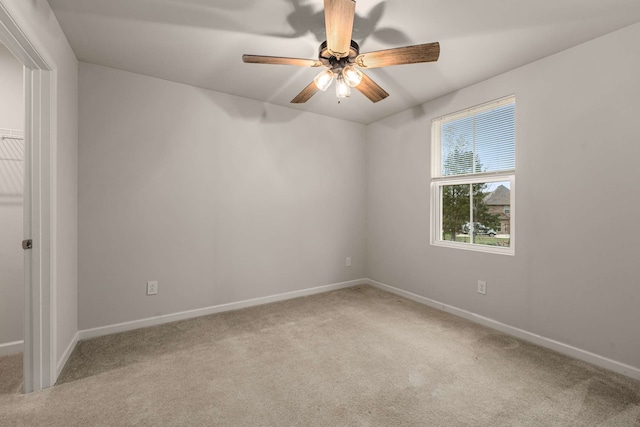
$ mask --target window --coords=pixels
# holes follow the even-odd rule
[[[515,187],[515,96],[511,96],[432,120],[432,173],[431,186],[432,206],[431,243],[435,245],[514,255]]]

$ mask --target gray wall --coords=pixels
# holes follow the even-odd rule
[[[367,127],[367,273],[370,278],[636,367],[640,367],[638,250],[640,210],[637,161],[640,156],[640,129],[636,120],[640,111],[640,52],[637,45],[640,38],[640,23],[473,86]],[[430,119],[513,93],[517,96],[517,168],[516,179],[517,239],[515,257],[429,246]],[[475,292],[478,279],[488,280],[488,293],[485,297]]]
[[[31,41],[55,70],[54,83],[57,95],[55,100],[56,114],[53,118],[55,131],[55,143],[52,169],[55,175],[52,184],[53,201],[52,212],[53,231],[55,235],[52,270],[53,278],[51,299],[55,302],[55,340],[54,344],[56,361],[60,361],[77,332],[77,185],[78,113],[77,104],[78,100],[77,61],[48,3],[44,1],[1,0],[12,5],[11,10],[17,10],[24,20],[23,26]]]
[[[84,329],[331,284],[364,277],[365,157],[365,126],[94,65],[80,63],[79,310],[79,325]],[[145,296],[147,280],[159,280],[158,296]],[[353,267],[344,267],[347,256],[352,257]]]
[[[22,162],[6,161],[0,153],[0,344],[23,340],[24,296],[24,285],[23,252],[19,244],[23,237],[23,213],[22,190],[24,171]],[[24,125],[23,67],[1,43],[0,45],[0,129],[23,130]],[[1,145],[9,144],[0,140]]]

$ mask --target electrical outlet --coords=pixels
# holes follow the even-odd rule
[[[486,281],[480,280],[478,280],[477,292],[481,294],[486,295],[487,289],[487,285]]]
[[[345,264],[347,267],[351,267],[352,263],[351,261],[351,257],[347,257],[345,263]]]
[[[147,295],[156,295],[158,292],[158,282],[156,281],[148,281],[147,284]]]

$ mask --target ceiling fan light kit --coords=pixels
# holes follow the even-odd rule
[[[350,52],[348,56],[341,58],[335,56],[329,52],[326,42],[323,42],[320,47],[319,57],[319,61],[328,68],[319,73],[314,79],[315,84],[319,90],[324,91],[329,87],[335,76],[336,80],[336,97],[341,98],[350,97],[350,87],[356,87],[362,80],[362,73],[355,65],[355,58],[357,58],[359,47],[354,41],[350,41]]]
[[[253,63],[318,67],[322,66],[327,67],[315,77],[313,81],[294,98],[290,103],[305,103],[319,90],[326,91],[335,76],[336,82],[336,97],[341,98],[350,97],[350,88],[354,87],[375,104],[390,95],[363,72],[360,68],[365,69],[407,64],[438,61],[440,51],[439,42],[395,48],[360,54],[358,44],[351,39],[355,12],[355,0],[324,0],[325,14],[325,23],[327,40],[320,44],[318,60],[243,54],[243,62]]]

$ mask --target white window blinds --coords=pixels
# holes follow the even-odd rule
[[[439,131],[435,134],[438,140],[434,141],[440,148],[440,158],[439,171],[435,171],[434,177],[441,177],[482,173],[510,171],[515,169],[515,97],[509,97],[434,120],[433,126]]]

